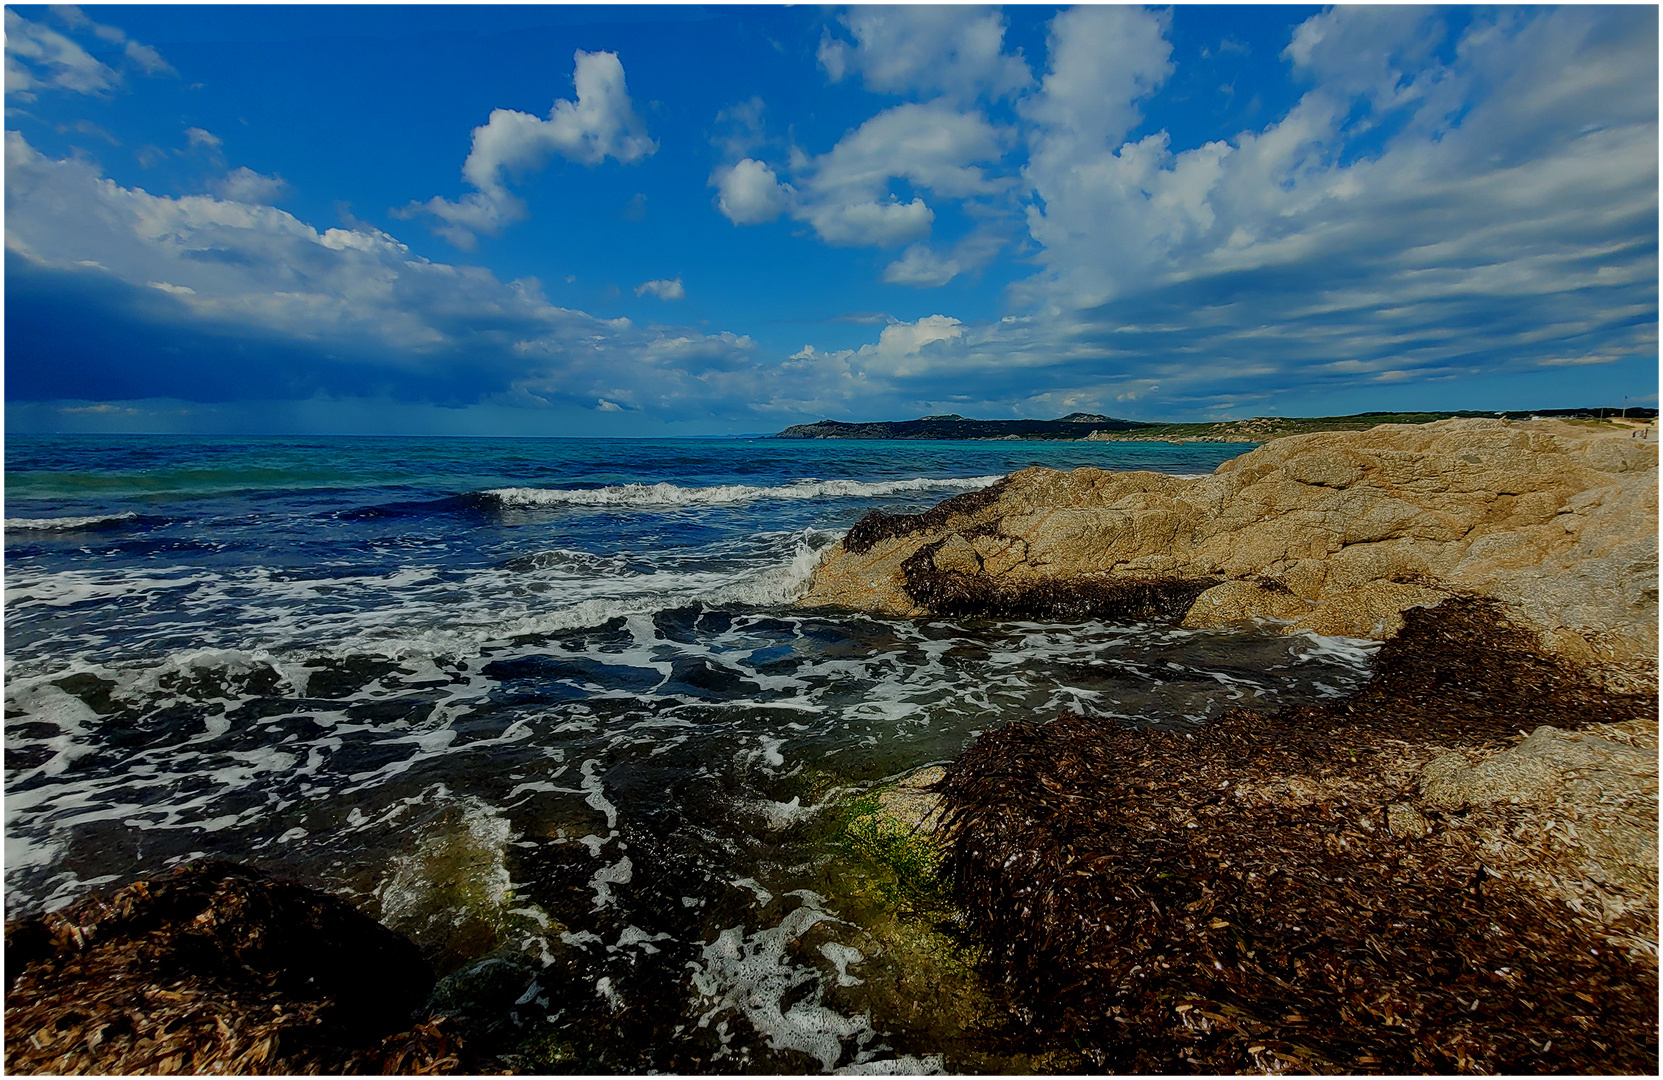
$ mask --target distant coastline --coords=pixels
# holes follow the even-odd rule
[[[1658,409],[1633,407],[1624,410],[1598,407],[1512,411],[1374,412],[1328,417],[1263,417],[1207,423],[1168,423],[1125,420],[1092,413],[1073,413],[1057,419],[979,420],[952,414],[926,416],[906,421],[844,422],[827,419],[813,424],[795,425],[767,438],[789,439],[1020,440],[1135,441],[1261,443],[1273,438],[1319,431],[1363,430],[1381,424],[1419,424],[1454,418],[1482,418],[1652,421],[1658,416]]]

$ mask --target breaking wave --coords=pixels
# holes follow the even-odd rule
[[[7,531],[74,531],[112,528],[135,521],[139,518],[134,511],[103,515],[38,518],[8,518],[3,525]]]
[[[848,480],[801,480],[778,486],[729,485],[685,486],[664,482],[649,484],[635,483],[583,489],[551,489],[520,487],[493,489],[484,493],[505,507],[586,506],[640,506],[645,507],[726,505],[764,499],[860,498],[939,490],[976,490],[994,484],[1001,476],[993,475],[964,478],[919,478],[891,481],[867,482]]]

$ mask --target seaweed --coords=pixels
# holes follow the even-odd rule
[[[1093,577],[1028,579],[1012,584],[986,574],[936,570],[932,561],[940,543],[924,546],[902,563],[905,593],[916,603],[940,615],[1072,621],[1091,619],[1175,622],[1183,617],[1201,593],[1218,583],[1218,579],[1154,578],[1108,575]]]
[[[1564,908],[1489,870],[1451,821],[1422,838],[1398,835],[1386,820],[1430,751],[1500,745],[1521,728],[1555,721],[1573,727],[1655,713],[1656,701],[1592,691],[1547,657],[1490,602],[1462,599],[1407,613],[1405,629],[1381,650],[1371,684],[1349,701],[1264,715],[1240,709],[1192,732],[1147,729],[1071,714],[1040,724],[1012,724],[986,734],[950,767],[939,785],[948,807],[946,869],[956,902],[984,943],[988,974],[1007,983],[1039,1034],[1085,1050],[1101,1069],[1136,1072],[1505,1073],[1574,1072],[1654,1073],[1658,1065],[1656,964],[1611,947]],[[1509,820],[1505,806],[1469,813]]]
[[[107,897],[92,895],[58,911],[7,923],[6,1070],[13,1073],[209,1072],[254,1073],[383,1072],[480,1072],[496,1067],[467,1049],[468,1037],[450,1017],[414,1020],[434,979],[415,946],[339,899],[293,883],[271,880],[249,866],[205,861],[134,883]]]
[[[928,510],[917,514],[892,515],[875,510],[868,512],[852,526],[842,541],[844,550],[852,554],[864,554],[881,541],[940,528],[953,516],[971,514],[990,506],[1000,498],[1009,483],[1008,476],[985,488],[962,493],[944,500]]]

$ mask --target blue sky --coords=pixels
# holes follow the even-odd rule
[[[1514,409],[1656,401],[1658,382],[1657,8],[1014,7],[1010,8],[18,6],[6,8],[6,422],[10,431],[347,432],[642,436],[766,432],[809,419],[896,419],[941,412],[993,418],[1094,411],[1127,418],[1189,420],[1401,409]]]

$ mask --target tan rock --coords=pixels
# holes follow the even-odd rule
[[[1574,732],[1542,725],[1517,745],[1471,762],[1465,754],[1450,754],[1432,760],[1421,776],[1422,803],[1430,809],[1448,812],[1500,804],[1533,812],[1533,820],[1546,820],[1542,831],[1556,836],[1572,876],[1594,881],[1630,899],[1655,918],[1658,874],[1658,753],[1655,720],[1637,720]]]
[[[1131,579],[1156,590],[1188,583],[1186,597],[1202,589],[1184,622],[1207,627],[1267,619],[1324,633],[1385,639],[1398,630],[1403,610],[1466,592],[1507,602],[1550,651],[1618,687],[1655,685],[1657,650],[1657,445],[1565,422],[1464,419],[1424,425],[1384,425],[1363,432],[1327,432],[1277,439],[1222,465],[1209,477],[1181,478],[1146,472],[1022,470],[989,498],[947,505],[917,519],[889,519],[882,538],[859,552],[836,545],[819,567],[801,605],[854,608],[894,615],[926,615],[920,596],[1018,596],[1022,591]],[[1115,617],[1110,589],[1102,606],[1078,606],[1095,617]],[[938,545],[927,564],[907,561],[928,545]],[[975,587],[943,591],[943,576]],[[927,570],[937,580],[924,588],[918,576]]]

